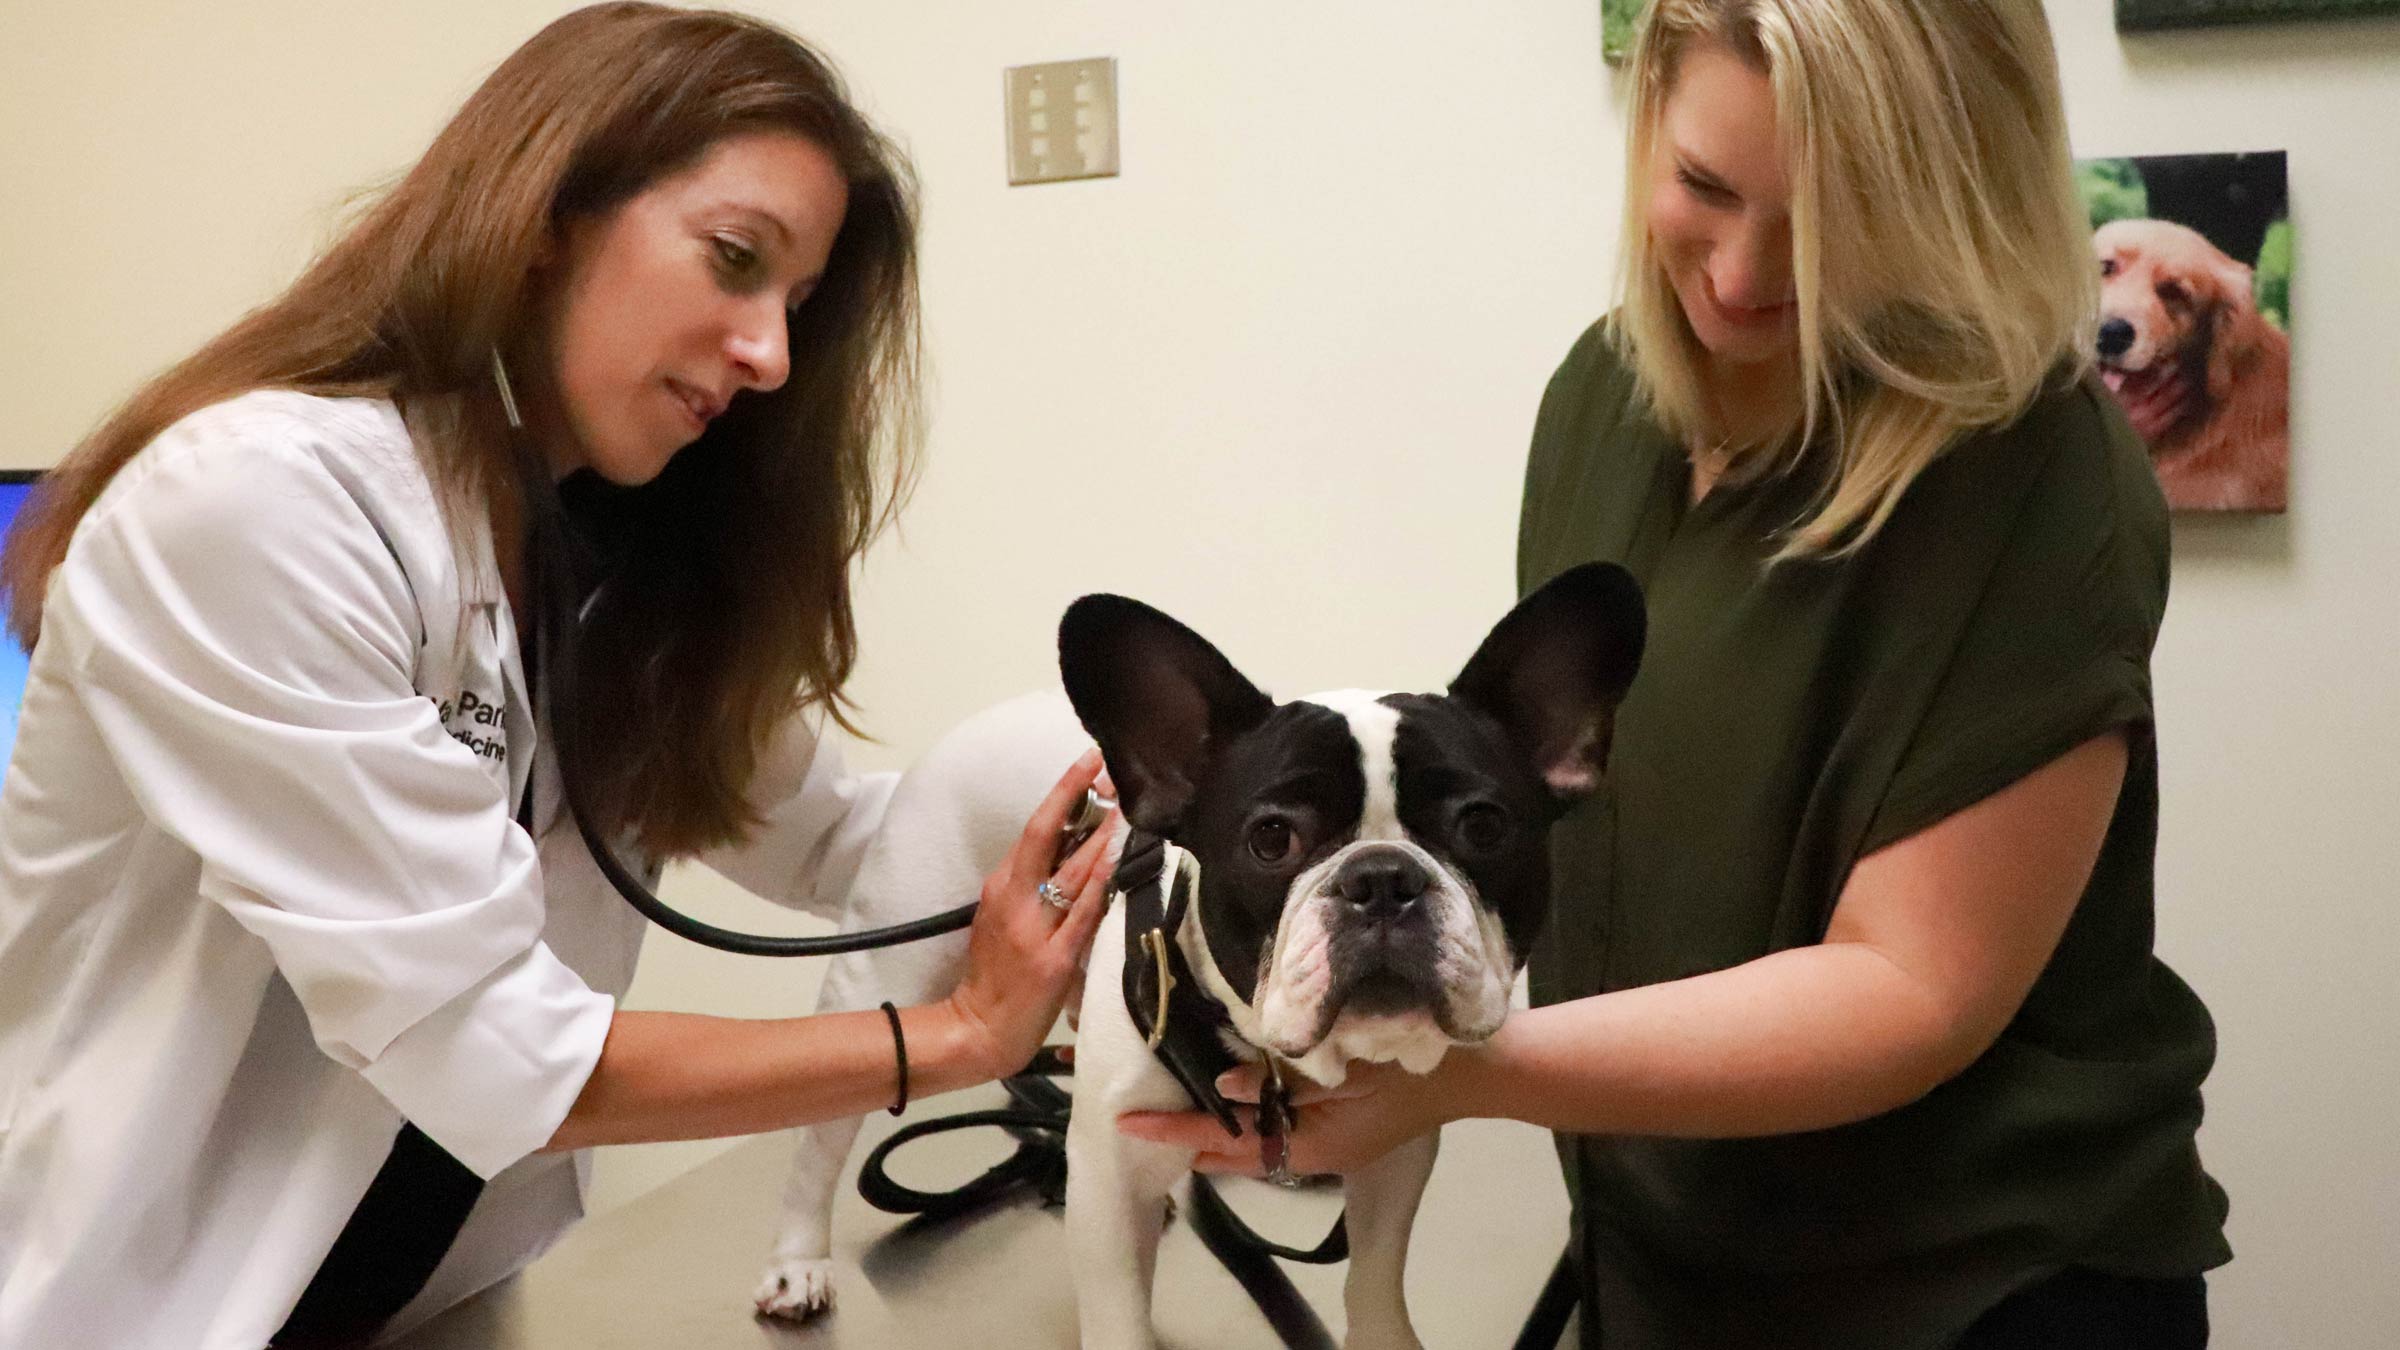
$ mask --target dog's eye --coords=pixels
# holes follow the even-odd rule
[[[1262,863],[1272,866],[1290,862],[1299,853],[1299,838],[1290,821],[1278,816],[1268,816],[1254,823],[1248,831],[1247,846],[1253,857]]]
[[[2100,261],[2100,274],[2104,279],[2113,277],[2119,272],[2119,262],[2113,258],[2105,258]]]
[[[2183,304],[2188,298],[2188,292],[2182,284],[2169,279],[2158,284],[2155,291],[2161,300],[2170,304]]]
[[[1508,841],[1510,822],[1505,812],[1490,803],[1475,803],[1460,811],[1455,827],[1458,839],[1468,850],[1479,853],[1495,852]]]

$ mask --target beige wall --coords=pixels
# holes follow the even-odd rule
[[[1542,380],[1604,299],[1616,232],[1618,123],[1598,58],[1597,0],[1461,5],[794,0],[753,6],[821,40],[914,154],[927,186],[926,311],[938,373],[932,463],[904,534],[875,553],[863,587],[865,761],[896,765],[968,710],[1047,679],[1051,623],[1072,595],[1099,587],[1139,594],[1191,621],[1276,690],[1443,680],[1507,599],[1517,470]],[[2291,26],[2119,41],[2102,0],[2053,0],[2081,154],[2289,148],[2297,235],[2294,510],[2282,521],[2179,521],[2175,596],[2157,665],[2165,786],[2160,947],[2216,1010],[2223,1042],[2203,1148],[2233,1194],[2237,1262],[2216,1280],[2220,1345],[2379,1348],[2398,1337],[2400,1009],[2389,967],[2400,946],[2400,709],[2393,577],[2400,576],[2400,369],[2386,315],[2400,291],[2400,168],[2389,147],[2400,90],[2400,24]],[[275,289],[325,235],[340,195],[403,166],[484,70],[561,6],[542,0],[436,0],[388,6],[269,0],[200,6],[9,0],[0,43],[0,464],[45,464],[134,383]],[[1003,65],[1094,54],[1120,59],[1125,174],[1118,180],[1008,190],[997,107]],[[646,957],[635,1002],[761,1014],[806,1008],[814,970],[716,957],[659,938]],[[708,1151],[682,1146],[617,1152],[604,1163],[604,1196],[626,1197]],[[714,916],[774,922],[701,876],[678,876],[677,891]]]

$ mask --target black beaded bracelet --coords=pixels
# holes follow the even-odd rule
[[[889,1113],[895,1116],[901,1115],[907,1105],[909,1081],[907,1054],[899,1016],[893,1004],[887,1000],[880,1005],[890,1024],[894,1040],[897,1065],[898,1087],[897,1099],[888,1109]]]

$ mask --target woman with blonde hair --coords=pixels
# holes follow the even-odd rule
[[[1103,906],[1105,831],[1052,873],[1061,822],[1098,770],[1096,754],[1069,769],[984,890],[965,980],[939,1004],[777,1022],[619,1010],[644,931],[587,854],[561,798],[645,864],[699,855],[762,895],[835,914],[893,784],[845,772],[830,740],[855,654],[849,571],[905,485],[916,401],[915,216],[909,171],[813,51],[773,26],[733,14],[611,3],[552,22],[495,69],[412,169],[287,291],[140,391],[49,476],[4,559],[12,627],[32,651],[20,731],[0,805],[0,1345],[339,1346],[394,1332],[521,1268],[579,1214],[589,1145],[741,1134],[847,1115],[1015,1072],[1051,1025]]]
[[[2196,1347],[2208,1339],[2203,1272],[2226,1261],[2224,1197],[2194,1147],[2214,1029],[2202,1004],[2152,953],[2157,777],[2148,664],[2167,590],[2167,518],[2140,444],[2090,374],[2096,278],[2073,188],[2054,55],[2040,0],[1655,0],[1634,52],[1622,305],[1577,344],[1548,387],[1534,434],[1518,545],[1522,588],[1594,557],[1622,562],[1644,583],[1651,618],[1645,667],[1615,719],[1608,786],[1555,828],[1553,916],[1530,964],[1534,1007],[1422,1080],[1372,1070],[1304,1111],[1290,1148],[1293,1169],[1345,1171],[1450,1118],[1503,1115],[1554,1129],[1574,1205],[1572,1256],[1585,1344],[1611,1350]],[[1256,1172],[1256,1154],[1198,1117],[1140,1117],[1127,1128],[1212,1149],[1210,1167]]]

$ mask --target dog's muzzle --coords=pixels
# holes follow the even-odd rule
[[[1497,1025],[1512,964],[1496,921],[1488,922],[1469,884],[1411,841],[1358,841],[1300,880],[1299,894],[1278,932],[1258,998],[1264,1042],[1278,1053],[1300,1057],[1328,1044],[1348,1057],[1427,1059],[1451,1042],[1479,1039]]]

